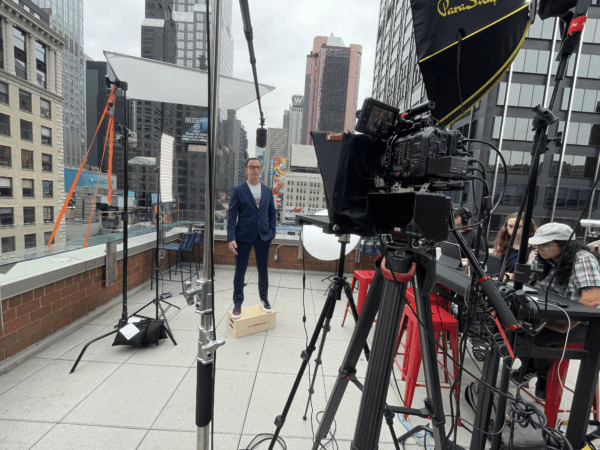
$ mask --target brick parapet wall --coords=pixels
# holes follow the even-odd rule
[[[47,337],[122,294],[123,285],[122,260],[117,261],[117,282],[106,287],[106,267],[98,267],[1,301],[3,324],[0,334],[0,362],[12,356]],[[149,280],[153,248],[129,257],[128,272],[128,288],[132,289]],[[271,246],[269,268],[303,270],[303,260],[298,258],[298,245]],[[215,264],[235,265],[234,255],[228,249],[227,242],[218,240],[214,242],[214,258]],[[308,271],[322,271],[334,273],[337,261],[319,261],[304,251],[304,268]],[[345,258],[345,273],[352,273],[355,269],[355,250]],[[363,256],[363,269],[371,269],[374,265],[374,256]],[[168,270],[168,258],[164,258],[161,263],[161,271]],[[250,255],[249,266],[257,266],[253,250]],[[201,261],[204,247],[200,245],[196,249]],[[176,259],[174,253],[170,259],[173,265]],[[277,250],[278,260],[273,259]]]

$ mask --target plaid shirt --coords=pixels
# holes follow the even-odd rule
[[[556,286],[554,283],[548,290],[548,284],[555,270],[556,261],[551,260],[547,261],[553,266],[546,278],[540,282],[540,286],[544,289],[556,294],[560,295],[570,300],[578,302],[580,297],[579,290],[591,287],[600,287],[600,265],[595,256],[588,252],[584,251],[579,251],[576,256],[575,260],[569,281],[566,286]],[[531,263],[535,257],[535,255],[528,261]]]

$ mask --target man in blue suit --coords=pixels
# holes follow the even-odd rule
[[[244,284],[244,278],[251,249],[254,247],[257,262],[259,295],[261,304],[265,312],[270,312],[271,308],[268,298],[268,264],[270,245],[276,233],[276,211],[271,190],[265,185],[260,183],[261,163],[257,158],[250,158],[246,163],[247,180],[233,187],[231,194],[229,206],[227,237],[229,248],[235,255],[236,264],[233,299],[235,305],[232,314],[233,318],[239,318],[241,314],[241,308],[244,298],[243,290]]]

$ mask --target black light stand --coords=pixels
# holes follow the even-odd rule
[[[181,308],[163,299],[173,296],[170,292],[159,294],[160,264],[161,260],[159,255],[160,245],[160,191],[160,174],[158,174],[156,214],[155,218],[156,222],[156,239],[155,256],[156,266],[152,268],[155,272],[156,284],[155,299],[154,299],[133,313],[133,315],[150,319],[151,318],[137,314],[148,306],[153,303],[155,304],[155,320],[162,319],[164,322],[164,327],[165,331],[174,344],[177,345],[167,319],[166,312],[169,308],[173,307],[180,310]],[[155,169],[154,167],[155,172],[159,173],[158,160]],[[161,301],[168,305],[166,309],[162,308]]]
[[[123,169],[124,183],[124,207],[122,220],[123,224],[123,259],[122,274],[123,272],[122,283],[123,287],[122,292],[122,314],[114,330],[91,340],[84,346],[70,372],[72,374],[75,370],[87,348],[93,343],[106,337],[116,333],[128,323],[127,290],[128,252],[128,172],[127,168],[128,154],[128,141],[129,131],[124,125],[123,129],[122,142],[124,153],[124,165]],[[107,87],[114,85],[123,91],[125,109],[124,116],[125,126],[127,123],[127,93],[128,83],[117,79],[112,83],[107,76],[106,81]]]
[[[531,154],[533,155],[530,173],[515,222],[516,226],[523,222],[521,239],[518,256],[514,274],[514,290],[521,290],[524,283],[528,283],[530,276],[530,268],[527,262],[529,239],[529,232],[532,220],[540,158],[548,149],[549,142],[557,142],[557,138],[548,140],[548,127],[560,120],[552,112],[561,82],[565,76],[569,59],[576,47],[580,46],[581,32],[568,34],[567,25],[563,23],[563,34],[558,59],[558,65],[553,89],[548,108],[539,105],[534,108],[535,116],[533,122],[535,132]],[[493,396],[490,389],[482,383],[479,388],[477,415],[480,425],[489,424]],[[502,428],[505,419],[506,401],[505,395],[496,395],[497,406],[495,415],[491,449],[496,450],[500,447],[501,436],[499,432]],[[493,348],[485,361],[483,371],[493,376],[489,381],[495,381],[499,362],[499,356],[497,348]],[[486,436],[476,422],[470,449],[477,450],[484,444]],[[505,363],[501,368],[500,392],[508,392],[510,380],[510,368]],[[569,13],[565,18],[573,19],[577,16],[585,15],[589,4],[587,0],[579,0],[575,14]],[[503,279],[508,260],[509,252],[507,252],[504,259],[501,274]],[[508,247],[512,248],[517,233],[512,234]],[[509,338],[514,342],[516,336],[512,332]],[[568,436],[569,440],[573,441],[576,437]],[[567,139],[567,135],[563,135],[561,139]],[[524,364],[521,370],[525,370]]]

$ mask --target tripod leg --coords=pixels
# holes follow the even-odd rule
[[[311,402],[312,396],[314,392],[314,387],[318,373],[318,369],[322,362],[322,356],[327,334],[330,330],[330,323],[335,307],[335,302],[325,302],[331,305],[327,313],[325,321],[322,328],[323,332],[321,338],[321,340],[315,361],[315,365],[312,379],[309,388],[309,394],[303,418],[303,420],[307,420],[307,412]],[[337,293],[339,292],[339,288],[330,288],[328,295],[337,298]]]
[[[345,293],[353,316],[356,324],[358,322],[359,316],[357,310],[356,305],[354,301],[351,288],[348,282],[345,282],[344,287]],[[364,348],[364,352],[366,360],[369,361],[370,355],[370,350],[367,342],[365,340]]]
[[[394,412],[390,411],[391,410],[386,410],[384,414],[384,417],[389,428],[392,438],[393,442],[395,446],[396,450],[400,450],[400,446],[396,435],[394,429],[393,424],[393,420],[395,416]]]
[[[161,304],[160,305],[160,301],[157,301],[157,307],[160,308],[161,314],[164,320],[164,324],[166,331],[167,335],[169,336],[175,346],[177,343],[175,340],[169,325],[164,311]]]
[[[368,450],[378,448],[378,444],[382,425],[382,416],[384,411],[391,374],[396,341],[398,335],[402,312],[404,308],[405,300],[406,283],[399,283],[389,280],[383,280],[383,293],[381,301],[381,308],[373,342],[373,349],[368,367],[352,446],[352,450]]]
[[[79,355],[70,372],[70,374],[74,373],[75,370],[81,359],[83,355],[87,349],[91,344],[108,336],[116,333],[120,330],[116,329],[107,333],[88,342],[83,348]]]
[[[348,383],[355,373],[357,364],[362,350],[365,346],[367,339],[375,318],[379,309],[384,278],[379,268],[377,269],[362,310],[352,336],[337,379],[329,399],[320,424],[316,434],[313,450],[318,450],[320,447],[320,442],[325,439],[341,402]]]
[[[330,292],[327,297],[326,302],[321,313],[310,341],[307,347],[302,353],[301,357],[303,361],[300,368],[291,391],[288,398],[282,414],[276,417],[275,423],[276,428],[269,446],[269,450],[273,450],[274,446],[277,441],[277,438],[285,422],[288,413],[306,368],[313,352],[314,352],[316,343],[327,314],[332,305],[330,304],[336,301],[335,295]]]

